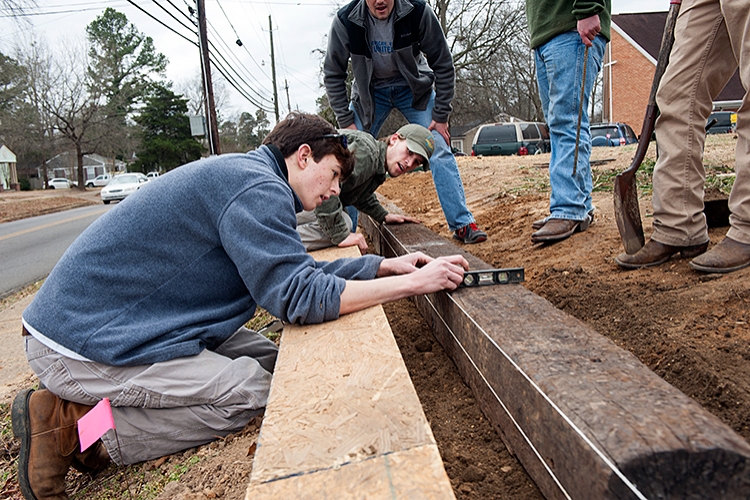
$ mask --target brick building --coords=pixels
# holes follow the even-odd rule
[[[667,12],[621,14],[612,16],[611,43],[607,44],[603,67],[603,121],[628,123],[639,135],[641,130],[650,93],[662,37],[667,16]],[[714,110],[737,110],[745,92],[741,83],[737,72],[714,102]]]

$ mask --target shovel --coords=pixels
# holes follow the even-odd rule
[[[626,253],[632,255],[645,245],[645,241],[639,207],[636,180],[636,172],[645,157],[653,131],[658,111],[656,103],[656,94],[663,74],[667,66],[674,39],[674,30],[681,0],[671,0],[659,53],[657,64],[643,124],[635,156],[630,166],[615,177],[614,190],[614,212],[617,225]]]

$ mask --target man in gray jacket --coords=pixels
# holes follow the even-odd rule
[[[367,131],[376,137],[391,110],[398,109],[409,123],[419,124],[431,130],[435,139],[436,149],[430,161],[433,178],[440,203],[454,238],[466,243],[478,243],[487,239],[486,233],[478,229],[466,202],[463,186],[455,159],[450,149],[448,123],[454,91],[455,72],[449,48],[437,18],[431,8],[422,0],[354,0],[338,11],[331,28],[324,66],[324,81],[329,101],[340,127]],[[348,63],[350,59],[354,76],[350,103],[346,85]]]
[[[376,140],[366,132],[344,129],[338,131],[346,136],[349,150],[353,153],[355,160],[354,171],[342,185],[339,196],[332,196],[313,211],[305,211],[297,214],[297,229],[306,248],[312,250],[334,246],[344,247],[357,245],[363,253],[368,249],[364,235],[353,232],[353,222],[343,207],[352,206],[370,216],[378,223],[398,224],[406,222],[419,223],[418,219],[401,214],[389,213],[379,202],[375,192],[388,176],[395,178],[412,171],[421,166],[429,168],[429,160],[434,150],[435,142],[429,130],[419,124],[407,124],[385,140]]]

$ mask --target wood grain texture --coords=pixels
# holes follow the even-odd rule
[[[748,498],[750,494],[750,444],[691,399],[653,373],[634,356],[519,284],[470,288],[415,298],[415,303],[477,397],[486,416],[495,424],[508,447],[514,452],[547,498],[697,498]],[[419,250],[433,256],[462,253],[459,248],[420,225],[380,226],[364,216],[360,220],[378,251],[388,256]],[[467,257],[473,270],[492,267],[473,256]]]
[[[417,500],[440,500],[454,498],[449,481],[444,471],[436,444],[419,447],[384,455],[379,455],[368,460],[350,463],[336,468],[329,468],[281,480],[257,484],[251,482],[246,494],[246,500],[277,500],[281,499],[318,500],[323,499],[340,500],[355,499],[390,500],[394,499]]]
[[[267,498],[303,498],[296,494],[304,491],[307,498],[362,498],[380,498],[380,492],[398,492],[397,497],[386,496],[382,498],[454,498],[431,431],[382,308],[377,306],[318,325],[285,325],[268,403],[260,434],[247,497],[256,499],[261,492],[269,492]],[[356,248],[327,250],[313,253],[316,260],[331,260],[344,256],[358,256]],[[291,496],[273,496],[287,488]],[[409,457],[416,454],[414,459],[401,459],[402,455]],[[410,496],[415,491],[423,491],[420,495]]]

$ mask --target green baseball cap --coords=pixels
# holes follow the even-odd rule
[[[434,151],[435,147],[435,140],[430,131],[425,127],[418,124],[409,124],[398,129],[397,134],[405,139],[407,143],[407,148],[411,151],[419,155],[424,159],[423,164],[424,168],[429,168],[429,159]]]

